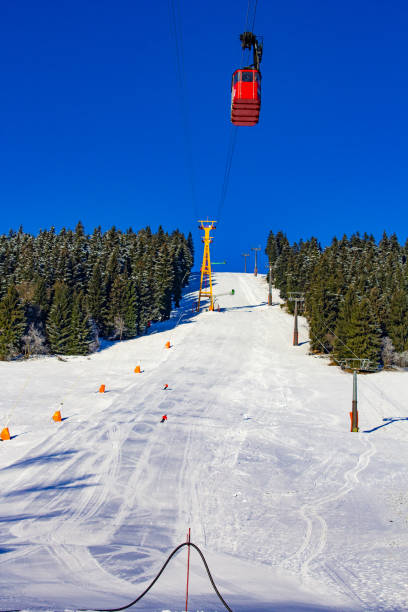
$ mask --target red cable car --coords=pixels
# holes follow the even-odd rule
[[[237,69],[233,74],[232,78],[231,95],[231,121],[234,125],[241,126],[252,126],[258,124],[261,102],[261,75],[259,71],[251,68]]]
[[[257,37],[251,32],[245,32],[240,35],[241,45],[243,52],[247,49],[253,48],[253,65],[236,70],[233,74],[231,88],[231,121],[234,125],[241,126],[252,126],[258,124],[261,102],[261,82],[260,63],[262,58],[263,46],[263,41],[259,43]]]

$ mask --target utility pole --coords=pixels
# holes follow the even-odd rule
[[[245,259],[251,255],[248,253],[243,253],[241,254],[244,258],[245,264],[244,264],[245,266],[244,271],[246,274],[247,270],[247,259]]]
[[[293,344],[293,346],[298,346],[298,303],[302,303],[305,299],[304,297],[304,293],[300,293],[290,292],[288,297],[289,301],[295,301],[294,321]]]
[[[268,305],[272,306],[272,264],[269,264],[269,282],[268,301]]]
[[[201,271],[200,287],[197,308],[199,313],[201,298],[205,296],[209,297],[210,301],[209,311],[213,311],[214,307],[212,289],[211,263],[210,258],[210,244],[213,239],[210,235],[210,231],[215,230],[216,221],[210,220],[199,220],[199,229],[204,230],[204,238],[201,239],[204,243],[204,250]],[[205,277],[208,277],[209,285],[207,289],[203,287],[203,279],[205,287]]]
[[[257,276],[258,271],[257,266],[257,252],[261,250],[261,247],[255,247],[251,248],[255,253],[255,263],[254,272],[254,276]]]

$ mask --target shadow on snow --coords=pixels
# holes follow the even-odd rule
[[[369,430],[364,430],[363,433],[371,433],[379,429],[387,426],[395,422],[402,421],[408,421],[408,417],[398,417],[394,418],[383,418],[384,424],[380,425]]]

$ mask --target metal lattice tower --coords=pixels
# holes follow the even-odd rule
[[[200,287],[197,307],[197,311],[199,311],[202,297],[209,297],[210,303],[209,310],[214,310],[212,287],[211,265],[210,256],[210,245],[213,239],[210,235],[210,231],[215,229],[216,220],[206,220],[199,220],[199,229],[204,230],[204,238],[202,238],[204,245],[203,259],[201,269]],[[205,281],[207,277],[208,283],[207,289],[205,286]],[[204,282],[204,288],[203,285],[203,280]]]

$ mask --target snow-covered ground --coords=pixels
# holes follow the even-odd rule
[[[267,307],[265,278],[242,274],[215,274],[215,289],[222,312],[192,313],[193,287],[186,292],[182,308],[167,323],[154,326],[146,336],[113,345],[89,357],[51,358],[1,364],[0,429],[8,423],[13,440],[0,443],[0,609],[67,609],[120,607],[135,598],[151,581],[172,549],[185,540],[190,526],[193,542],[203,550],[218,588],[234,612],[339,610],[394,611],[408,610],[408,411],[406,405],[408,373],[381,373],[359,377],[359,433],[350,433],[352,377],[322,359],[308,355],[307,325],[300,322],[300,347],[291,346],[293,319],[277,305]],[[184,547],[136,610],[185,611],[186,551]],[[189,610],[211,612],[225,610],[210,586],[198,554],[192,549]],[[54,423],[50,418],[62,401],[63,423]],[[96,392],[102,383],[106,384],[106,394]],[[143,373],[132,371],[140,361]],[[159,423],[163,413],[168,415],[167,423]],[[163,347],[168,339],[172,344],[170,351]]]

